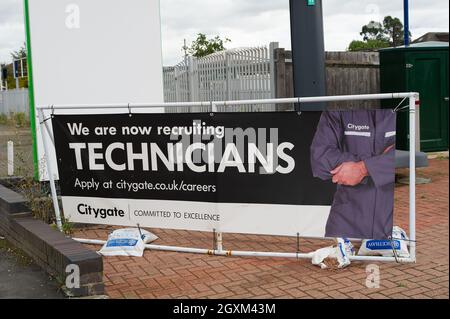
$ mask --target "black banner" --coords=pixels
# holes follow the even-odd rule
[[[321,113],[253,113],[231,114],[210,114],[135,114],[131,117],[126,115],[55,116],[53,123],[62,193],[65,196],[140,199],[154,199],[234,203],[247,203],[331,206],[335,189],[333,185],[313,177],[309,157],[311,144]],[[224,127],[238,150],[240,141],[244,146],[241,156],[246,173],[240,172],[238,168],[228,166],[222,174],[217,172],[220,165],[220,158],[216,160],[214,172],[197,173],[193,171],[183,162],[183,171],[178,171],[177,164],[173,171],[169,170],[158,157],[157,170],[151,160],[151,143],[155,143],[167,155],[169,145],[175,145],[182,142],[182,135],[174,141],[164,133],[163,128],[191,128],[195,122],[201,122],[203,127]],[[257,145],[259,140],[263,150],[270,142],[270,131],[276,129],[275,144],[290,143],[294,146],[291,151],[286,149],[286,155],[295,160],[295,168],[287,174],[278,173],[260,174],[261,163],[256,163],[254,172],[249,172],[248,145],[250,135],[255,134]],[[96,149],[96,154],[103,154],[109,145],[116,143],[132,144],[134,153],[142,153],[142,142],[149,147],[149,168],[144,169],[142,161],[136,159],[133,172],[128,168],[123,171],[114,170],[102,160],[97,161],[104,164],[104,169],[90,170],[88,144],[101,143],[103,147]],[[88,181],[93,178],[100,183],[112,180],[114,184],[124,181],[134,183],[149,182],[163,184],[169,187],[174,181],[190,185],[215,185],[207,191],[163,191],[144,189],[132,192],[115,188],[113,192],[109,189],[82,189],[74,187],[76,179]],[[191,139],[182,145],[184,149],[195,143],[209,144],[212,140],[209,136],[204,140],[206,134],[187,136]],[[86,148],[80,150],[83,168],[78,170],[75,150],[69,147],[71,143],[86,143]],[[127,150],[115,150],[112,155],[114,163],[127,163]],[[89,134],[72,134],[69,125],[78,125],[80,132],[88,130]],[[222,150],[225,150],[225,138],[216,138]],[[286,167],[287,163],[279,158],[279,166]],[[111,128],[116,128],[116,134],[111,136]],[[150,135],[138,129],[151,130]],[[206,165],[204,159],[197,165]]]
[[[78,116],[58,115],[53,118],[53,126],[63,202],[71,219],[80,222],[128,225],[195,230],[270,234],[359,238],[372,239],[384,239],[392,235],[395,161],[395,114],[389,110],[370,111],[277,113],[163,114],[82,115]]]

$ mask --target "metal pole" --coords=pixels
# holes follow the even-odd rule
[[[319,0],[309,3],[305,0],[290,0],[291,39],[292,45],[292,50],[294,81],[294,92],[295,96],[322,96],[326,95],[326,78],[324,37],[323,16],[322,3],[326,1]],[[306,111],[323,111],[326,107],[326,103],[311,104],[307,103],[302,105],[302,109]]]
[[[23,57],[20,61],[21,71],[21,78],[25,77],[24,76],[23,60]]]
[[[262,258],[275,258],[304,259],[312,259],[314,254],[315,253],[292,253],[270,252],[239,251],[221,250],[223,251],[193,248],[153,245],[145,245],[145,249],[156,251],[163,251],[184,253],[197,254],[210,255],[228,257],[239,257]],[[415,261],[410,258],[401,258],[370,256],[351,256],[348,258],[352,261],[371,262],[412,263]],[[98,240],[77,238],[71,238],[80,243],[90,245],[103,245],[107,242],[103,240]]]
[[[215,235],[216,236],[215,241],[216,245],[215,249],[220,252],[224,251],[223,250],[223,234],[220,232],[216,232]]]
[[[59,203],[56,190],[54,176],[52,170],[50,159],[50,155],[48,145],[47,139],[45,138],[45,134],[46,128],[44,120],[44,114],[41,108],[38,113],[39,122],[40,122],[41,135],[43,143],[45,154],[46,164],[51,190],[52,199],[56,217],[56,223],[59,230],[62,231],[62,227],[61,214],[59,206]],[[49,131],[48,133],[50,136],[51,134]]]
[[[16,90],[20,89],[19,88],[19,75],[18,64],[19,60],[14,60],[13,63],[13,73],[15,80]]]
[[[405,46],[409,46],[410,44],[409,34],[410,30],[409,21],[409,0],[404,0],[404,40]]]
[[[411,242],[410,247],[410,251],[411,259],[416,260],[416,102],[420,100],[418,96],[411,96],[410,99],[410,165],[410,205],[410,222],[409,220],[410,228],[410,238]]]
[[[50,133],[51,131],[47,120],[44,124],[45,124],[46,130],[51,141],[52,141],[53,147],[55,147],[55,143],[53,134]]]
[[[236,106],[243,105],[266,104],[281,104],[304,103],[337,102],[335,101],[376,100],[408,98],[418,93],[410,93],[390,93],[376,94],[354,95],[329,96],[313,97],[302,97],[273,99],[251,100],[223,101],[193,102],[154,103],[130,104],[119,104],[75,105],[56,105],[52,106],[46,105],[41,105],[37,106],[37,109],[42,110],[82,110],[87,109],[91,110],[98,109],[128,109],[130,107],[134,109],[153,108],[158,108],[165,107],[169,108],[178,107],[210,107],[212,102],[217,106]]]
[[[4,66],[0,65],[0,92],[4,90],[5,87],[3,85],[3,67]]]

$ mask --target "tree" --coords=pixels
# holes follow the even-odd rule
[[[387,37],[389,40],[390,45],[395,47],[403,45],[405,41],[404,32],[404,27],[402,23],[399,18],[394,18],[390,16],[388,16],[384,18],[383,25],[384,32]],[[410,38],[411,38],[411,33],[409,34]]]
[[[363,25],[362,32],[359,34],[362,36],[364,41],[376,40],[379,41],[385,41],[387,40],[384,33],[383,25],[379,22],[371,21],[370,23],[364,26]]]
[[[11,56],[13,60],[17,60],[22,58],[26,58],[27,57],[27,53],[26,46],[24,43],[23,45],[19,50],[11,52]]]
[[[399,18],[394,18],[390,16],[386,16],[382,23],[373,21],[362,27],[362,30],[360,34],[363,38],[363,41],[355,40],[350,43],[348,50],[351,51],[375,51],[382,48],[400,46],[404,44],[404,27]]]
[[[199,33],[196,40],[192,42],[191,47],[183,46],[183,51],[187,51],[189,55],[199,58],[218,52],[225,50],[225,44],[232,41],[228,38],[222,39],[218,36],[208,40],[206,35],[202,33]]]

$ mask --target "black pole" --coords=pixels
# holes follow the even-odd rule
[[[323,23],[322,0],[290,0],[291,30],[291,36],[293,60],[294,82],[294,92],[296,97],[326,96],[325,57]],[[325,103],[300,105],[301,110],[323,110],[327,107]]]
[[[410,30],[409,11],[409,0],[404,0],[404,42],[405,46],[409,46],[410,44]]]

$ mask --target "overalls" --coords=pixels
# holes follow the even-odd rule
[[[377,110],[370,111],[324,112],[319,123],[316,134],[311,147],[311,163],[314,177],[324,180],[331,180],[333,176],[329,173],[345,162],[357,162],[364,161],[368,170],[370,177],[366,178],[361,184],[354,187],[338,185],[326,228],[326,237],[340,237],[360,239],[386,239],[391,236],[393,227],[394,192],[395,182],[395,146],[388,153],[384,153],[389,147],[395,144],[396,132],[396,114],[390,110]]]

